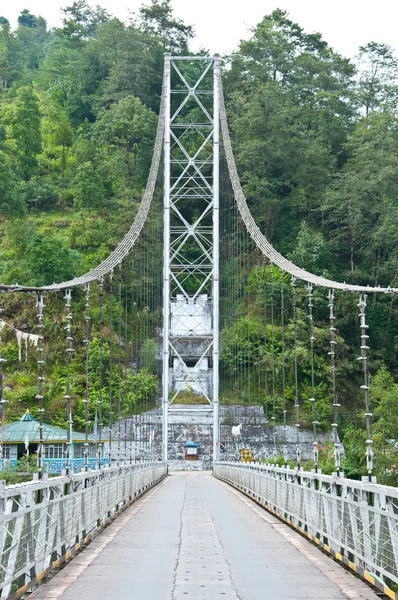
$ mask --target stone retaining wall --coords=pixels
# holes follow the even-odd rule
[[[205,405],[172,405],[169,415],[169,460],[179,468],[186,464],[188,470],[204,468],[212,462],[213,416]],[[271,457],[273,452],[273,429],[271,424],[266,421],[263,408],[259,406],[234,405],[228,406],[220,405],[220,441],[225,444],[224,457],[233,460],[239,459],[240,448],[250,448],[254,458],[262,460]],[[156,459],[161,457],[162,425],[161,410],[157,408],[127,420],[127,454],[139,460],[149,458]],[[313,445],[313,431],[300,430],[300,439],[303,461],[311,456]],[[196,463],[184,460],[184,445],[188,438],[199,445],[199,456],[201,460]],[[296,460],[296,426],[288,426],[286,432],[288,458]],[[276,425],[277,454],[282,455],[284,434],[282,426]],[[231,434],[232,425],[242,424],[242,435],[238,438],[233,438]],[[318,434],[317,440],[321,442],[331,438],[332,432]],[[117,441],[112,446],[112,458],[117,459]],[[115,426],[113,438],[117,440],[118,428]],[[124,421],[120,430],[124,433]]]

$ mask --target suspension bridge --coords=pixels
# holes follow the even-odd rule
[[[324,278],[296,266],[276,251],[258,227],[248,207],[238,175],[229,132],[218,56],[166,56],[158,125],[147,185],[133,224],[116,249],[96,267],[76,279],[39,288],[0,284],[4,303],[31,310],[37,358],[37,473],[32,481],[1,487],[0,566],[1,598],[165,598],[262,598],[395,598],[398,584],[398,490],[378,484],[373,473],[372,419],[368,362],[371,356],[371,336],[367,308],[370,294],[375,302],[398,294],[397,288],[353,285]],[[345,478],[341,463],[339,365],[338,299],[349,296],[355,316],[358,353],[352,360],[360,364],[366,438],[363,449],[367,465],[361,481]],[[66,439],[56,460],[50,456],[46,436],[46,364],[52,360],[52,336],[64,338],[63,397],[67,426]],[[324,475],[319,465],[320,425],[316,362],[321,353],[328,362],[327,386],[331,397],[328,428],[333,442],[334,474]],[[171,471],[173,462],[181,466],[182,452],[199,446],[209,470]],[[10,455],[3,432],[8,400],[1,386],[3,433],[0,447],[3,467]],[[81,457],[74,448],[76,415],[85,426]],[[304,399],[301,384],[304,360],[310,376],[310,397]],[[252,448],[256,462],[239,463],[239,449]],[[1,381],[8,382],[7,360],[0,359]],[[29,336],[12,327],[29,351]],[[316,343],[323,322],[323,344]],[[310,406],[308,423],[303,404]],[[254,327],[244,317],[251,313]],[[94,314],[100,326],[94,331]],[[194,432],[197,440],[186,444]],[[310,458],[312,469],[303,469]]]

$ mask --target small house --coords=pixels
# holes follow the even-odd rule
[[[2,436],[3,442],[3,460],[9,460],[14,463],[29,451],[30,456],[38,452],[39,440],[39,423],[28,411],[17,421],[5,425]],[[52,473],[59,473],[65,468],[67,441],[67,430],[62,428],[43,423],[43,461],[45,470]],[[72,431],[72,442],[70,456],[72,469],[80,469],[84,464],[84,454],[85,434]],[[96,445],[91,435],[88,440],[89,444],[88,449],[90,466],[94,466],[96,461]]]
[[[199,445],[195,443],[190,439],[185,443],[184,448],[184,454],[185,460],[198,460],[198,453]]]

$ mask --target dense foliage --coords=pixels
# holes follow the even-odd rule
[[[48,30],[45,19],[23,10],[16,29],[12,29],[5,14],[0,17],[0,212],[2,223],[0,278],[3,283],[43,285],[85,272],[107,256],[131,223],[148,174],[159,106],[164,50],[186,54],[194,31],[173,15],[169,0],[155,0],[128,23],[123,23],[98,6],[93,9],[83,0],[79,0],[63,10],[63,27]],[[261,229],[280,251],[308,270],[352,283],[398,285],[398,63],[390,47],[373,41],[360,49],[355,62],[336,53],[319,34],[308,34],[279,9],[264,17],[251,34],[225,62],[224,82],[229,122],[238,168],[250,207]],[[381,449],[376,467],[383,480],[397,484],[397,468],[394,461],[398,439],[396,376],[398,372],[398,307],[391,297],[369,302],[372,345],[372,394],[375,407],[376,446]],[[339,371],[347,474],[358,476],[364,464],[360,370],[349,366],[359,351],[355,298],[338,297],[337,324],[341,343]],[[8,418],[15,418],[28,406],[35,411],[35,361],[22,365],[17,362],[15,343],[9,342],[4,349],[8,372]],[[224,362],[233,375],[236,347],[252,328],[259,336],[254,307],[260,301],[249,277],[247,291],[250,301],[246,315],[222,332]],[[50,352],[46,409],[56,424],[65,423],[61,386],[66,373],[56,346]],[[129,395],[155,394],[152,360],[143,348],[143,368],[128,385]],[[330,391],[327,354],[316,363],[321,416],[326,424],[330,416]],[[327,308],[323,297],[316,327],[318,348],[327,351]],[[255,346],[241,351],[254,373],[261,368],[261,341],[267,333],[263,328]],[[2,305],[7,320],[20,327],[30,316],[5,298]],[[308,346],[300,339],[304,398],[308,396]],[[89,351],[94,373],[98,350],[98,315],[93,315],[94,340]],[[77,399],[84,383],[75,378],[76,428],[81,428],[84,419]],[[299,313],[299,328],[305,329],[305,313]],[[277,325],[276,361],[281,360]],[[287,340],[291,339],[291,321],[287,322]],[[49,318],[48,327],[63,327]],[[290,389],[288,399],[291,407],[294,394]],[[93,398],[98,391],[93,381]]]

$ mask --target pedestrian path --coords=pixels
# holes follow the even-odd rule
[[[353,599],[376,600],[377,596],[366,584],[356,578],[296,533],[240,493],[214,478],[209,472],[185,473],[171,475],[126,511],[82,552],[48,583],[43,585],[29,597],[36,599],[60,598],[67,600],[82,598],[86,600],[118,599],[147,600],[334,600]]]

